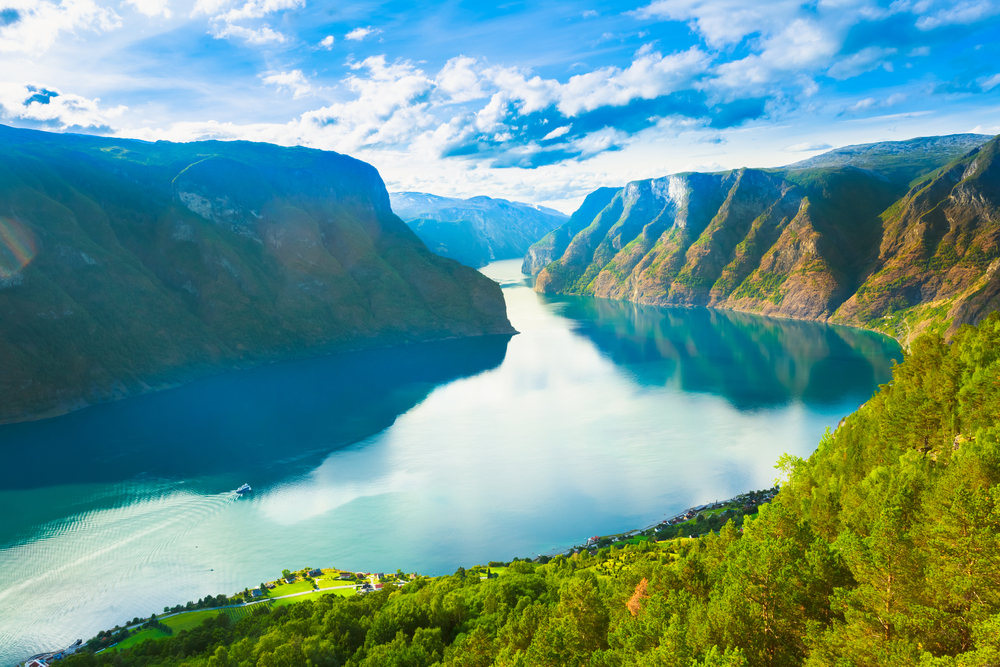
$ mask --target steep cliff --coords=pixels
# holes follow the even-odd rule
[[[794,318],[828,320],[880,329],[902,338],[928,327],[952,331],[958,323],[974,323],[1000,304],[1000,251],[997,247],[998,168],[994,164],[998,140],[974,135],[954,136],[849,147],[777,170],[742,169],[718,174],[689,173],[630,183],[620,190],[602,189],[592,194],[570,221],[533,246],[525,256],[524,271],[537,274],[535,289],[540,292],[585,294],[657,305],[705,306]]]
[[[221,369],[327,352],[450,337],[512,332],[499,286],[473,270],[433,254],[391,211],[388,194],[374,167],[337,153],[243,142],[153,143],[0,128],[0,422],[62,412],[91,403],[180,382]]]
[[[567,216],[555,210],[527,204],[482,196],[462,200],[415,192],[390,193],[392,208],[428,246],[434,253],[455,259],[469,266],[480,267],[496,259],[509,259],[523,256],[531,244],[540,239],[548,232],[566,222]]]

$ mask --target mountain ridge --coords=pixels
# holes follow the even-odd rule
[[[999,263],[997,212],[1000,208],[1000,176],[993,166],[999,137],[966,151],[981,135],[953,135],[851,147],[849,154],[867,156],[867,167],[853,164],[801,168],[802,162],[782,169],[741,169],[711,174],[685,173],[630,183],[623,188],[595,190],[564,226],[550,233],[526,252],[523,270],[536,275],[536,292],[582,294],[655,305],[703,306],[785,317],[826,321],[875,329],[904,340],[928,329],[950,337],[960,323],[974,323],[1000,304]],[[924,236],[936,229],[928,243],[914,245],[913,236]],[[901,268],[913,265],[921,277]],[[930,227],[924,216],[936,216]]]
[[[0,422],[62,413],[92,403],[169,386],[221,370],[331,352],[462,336],[513,333],[499,286],[472,269],[432,254],[391,210],[389,197],[376,168],[351,157],[324,151],[241,142],[152,143],[82,135],[62,135],[0,126],[0,345]]]

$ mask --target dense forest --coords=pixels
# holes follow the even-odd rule
[[[933,334],[918,339],[888,385],[823,439],[808,461],[785,456],[779,465],[784,480],[779,494],[740,529],[731,522],[705,537],[587,551],[545,563],[515,562],[501,577],[486,580],[460,569],[454,576],[417,580],[400,589],[350,598],[333,596],[254,614],[233,624],[224,614],[196,629],[117,653],[76,655],[63,662],[69,667],[100,665],[282,666],[287,665],[512,666],[875,665],[985,665],[1000,662],[1000,318],[996,312],[975,328],[963,327],[949,345]]]

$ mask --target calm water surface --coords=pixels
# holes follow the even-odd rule
[[[98,630],[209,594],[234,591],[302,566],[441,574],[489,560],[544,553],[602,534],[638,527],[687,507],[773,485],[775,461],[784,451],[807,457],[822,434],[890,378],[892,361],[902,358],[896,342],[864,331],[715,311],[654,308],[587,298],[548,298],[531,292],[515,261],[496,262],[482,271],[502,283],[516,336],[444,342],[291,362],[209,378],[177,389],[98,406],[55,419],[0,427],[0,449],[8,473],[0,478],[0,665],[92,635]],[[231,491],[245,481],[254,487],[253,496],[237,499]]]

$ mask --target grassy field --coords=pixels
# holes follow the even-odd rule
[[[151,628],[140,631],[123,641],[117,644],[112,650],[123,650],[136,645],[148,639],[161,639],[170,636],[165,632],[156,628]]]
[[[291,584],[283,584],[279,585],[274,589],[269,591],[269,595],[272,597],[284,596],[296,593],[300,593],[313,590],[313,583],[303,579],[299,579]]]
[[[201,611],[187,612],[170,618],[162,619],[163,623],[173,629],[175,635],[182,631],[191,629],[199,625],[209,618],[213,617],[222,612],[215,610],[205,610]]]
[[[276,600],[273,601],[272,608],[276,608],[296,604],[306,600],[312,600],[321,595],[338,595],[344,597],[352,597],[357,594],[354,588],[347,588],[336,590],[328,590],[314,593],[310,595],[304,595]]]
[[[351,580],[342,580],[338,578],[339,574],[335,573],[330,575],[325,575],[321,578],[316,578],[316,583],[320,589],[326,589],[341,586],[354,584],[355,582]]]

